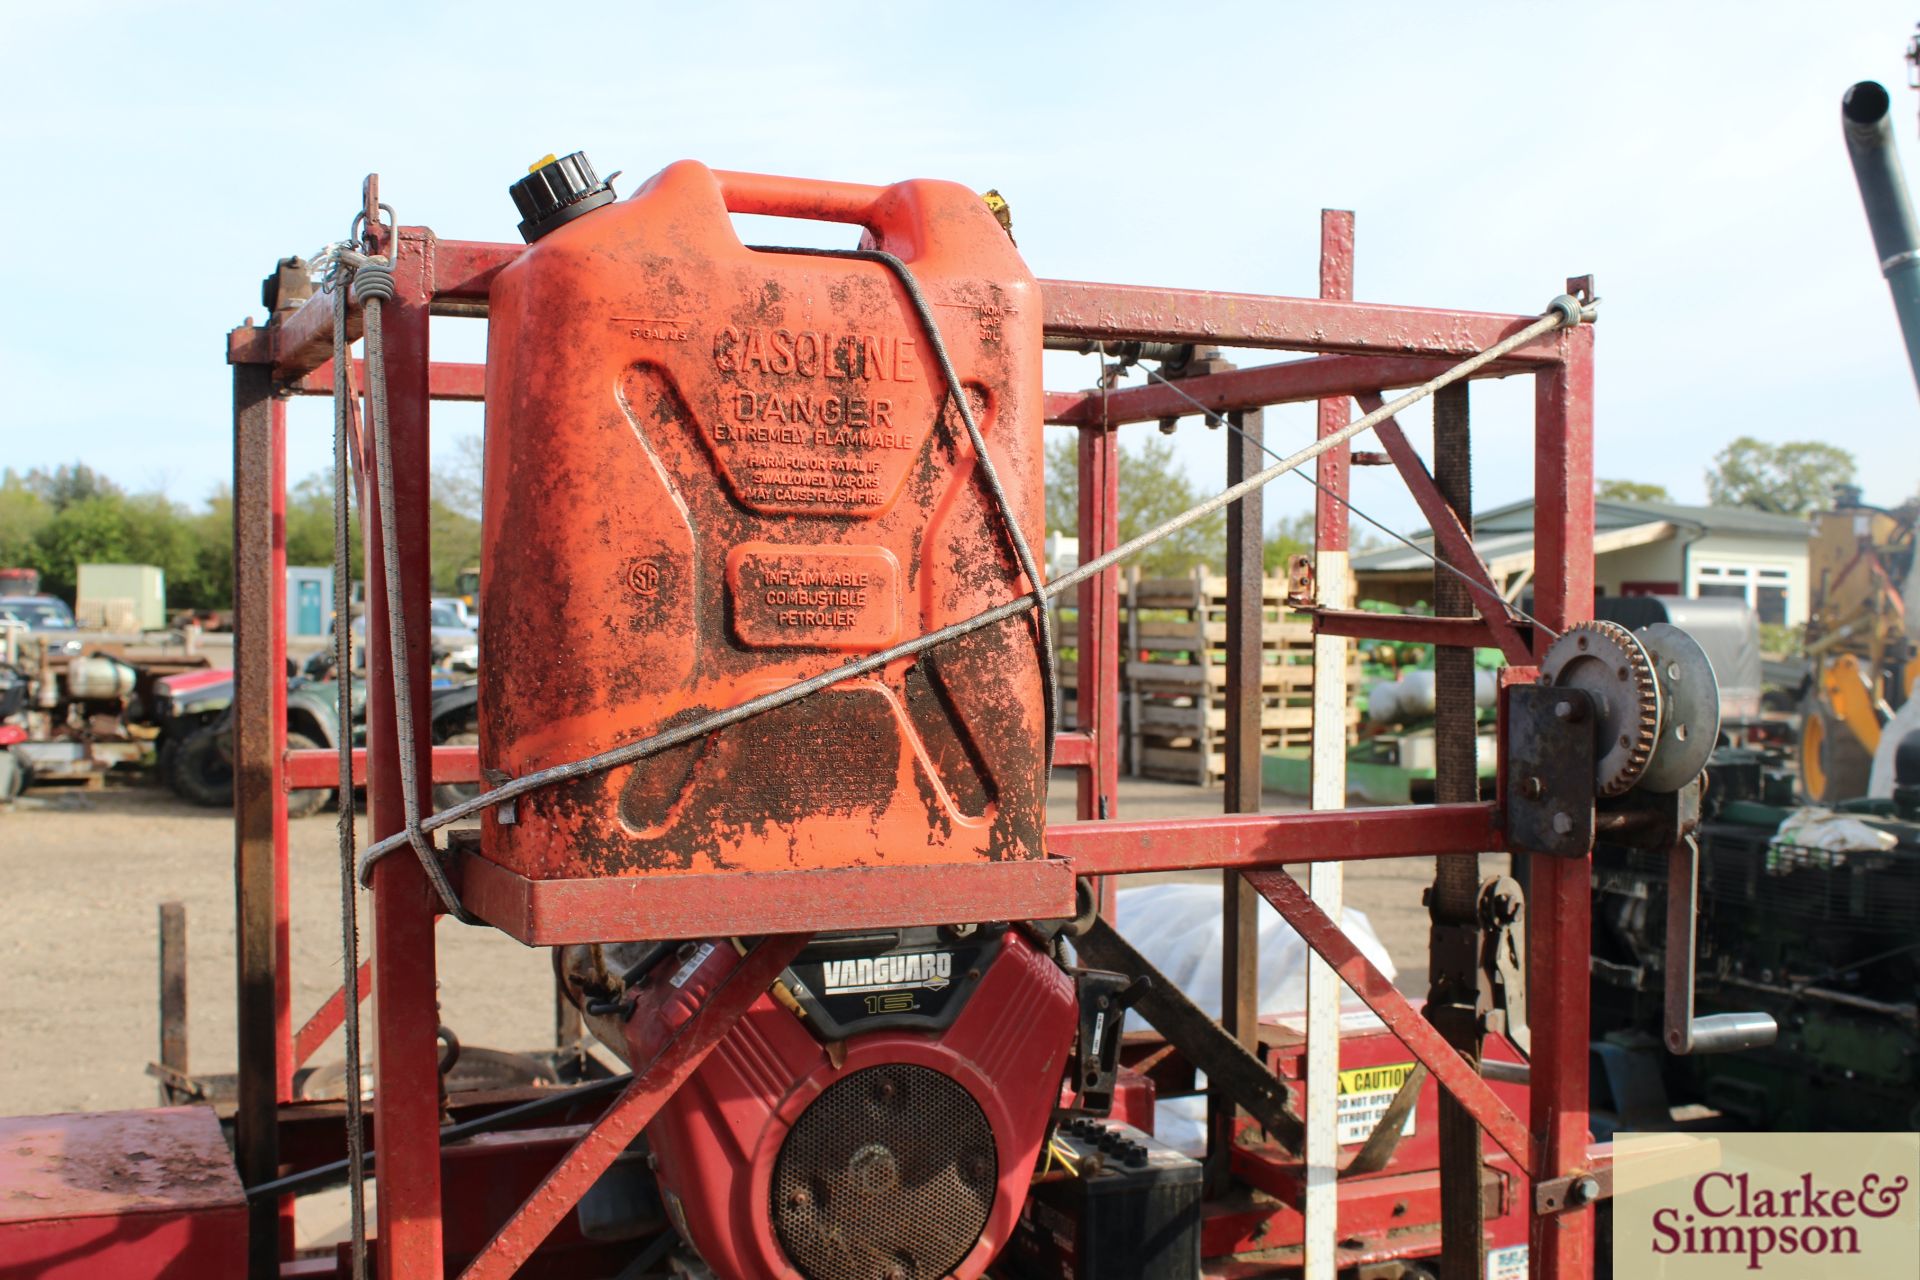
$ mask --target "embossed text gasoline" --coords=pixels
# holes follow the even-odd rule
[[[829,334],[812,331],[727,325],[714,336],[714,362],[721,373],[754,372],[845,380],[908,382],[920,378],[912,339],[872,334]]]

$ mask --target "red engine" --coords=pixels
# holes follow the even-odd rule
[[[932,1280],[978,1276],[1014,1227],[1051,1117],[1077,1026],[1074,981],[1018,928],[984,926],[968,933],[929,928],[820,940],[798,958],[771,994],[762,996],[687,1083],[666,1103],[647,1131],[663,1199],[675,1226],[718,1275],[749,1280]],[[652,1056],[740,961],[730,941],[713,939],[658,965],[640,987],[626,1028],[635,1061]]]

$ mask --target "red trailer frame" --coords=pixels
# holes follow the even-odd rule
[[[1554,1280],[1591,1274],[1593,1217],[1563,1194],[1569,1180],[1596,1169],[1587,1115],[1589,859],[1533,858],[1530,941],[1533,1053],[1530,1116],[1516,1117],[1282,870],[1287,864],[1505,850],[1499,803],[1119,822],[1119,571],[1111,568],[1078,588],[1079,727],[1058,735],[1055,764],[1075,770],[1079,821],[1047,830],[1049,859],[1032,874],[1090,876],[1204,867],[1241,872],[1327,959],[1533,1181],[1532,1274]],[[338,992],[295,1033],[290,997],[286,798],[291,787],[336,785],[338,763],[329,751],[287,752],[284,726],[285,398],[330,394],[334,298],[323,292],[268,326],[233,329],[236,562],[236,875],[240,1059],[236,1154],[249,1187],[282,1174],[282,1123],[295,1071],[342,1018]],[[1417,384],[1530,324],[1535,317],[1048,279],[1040,283],[1049,338],[1215,344],[1310,353],[1311,357],[1111,393],[1049,394],[1047,422],[1079,433],[1080,553],[1090,560],[1118,543],[1118,427],[1193,413],[1188,396],[1220,415],[1319,400],[1323,434],[1347,419],[1347,399],[1373,409],[1382,390]],[[400,598],[389,601],[381,574],[368,575],[369,613],[402,610],[412,652],[392,655],[383,626],[368,628],[368,747],[355,753],[376,840],[404,830],[400,760],[392,708],[395,661],[411,664],[415,723],[427,723],[429,403],[483,398],[484,366],[431,360],[430,315],[484,316],[491,279],[523,246],[441,239],[426,227],[382,225],[374,178],[364,194],[372,252],[390,256],[398,295],[383,308],[397,528],[381,528],[377,503],[360,506],[369,565],[390,535],[400,546]],[[437,900],[412,856],[376,864],[369,988],[376,993],[378,1265],[382,1277],[441,1275],[444,1264],[435,997]],[[1554,633],[1591,616],[1593,329],[1582,325],[1540,338],[1474,375],[1535,379],[1536,633],[1502,615],[1443,619],[1321,612],[1322,633],[1502,648],[1523,680]],[[801,940],[774,938],[659,1061],[641,1070],[465,1270],[469,1277],[510,1275],[702,1057]],[[1434,527],[1442,556],[1483,582],[1488,574],[1420,458],[1391,419],[1378,429],[1388,454]],[[251,1251],[253,1275],[274,1276],[291,1253],[291,1203],[255,1205]],[[417,743],[422,811],[433,781],[477,781],[473,748],[434,748]],[[803,929],[808,892],[836,893],[826,882],[783,886],[764,900],[770,931]],[[1332,495],[1315,526],[1324,546],[1344,545],[1345,458],[1320,471]],[[1259,717],[1239,716],[1228,765],[1258,768]],[[1352,239],[1331,223],[1324,277],[1351,280]],[[876,912],[928,889],[890,880],[870,888]],[[472,903],[486,912],[511,910],[514,898],[467,880]],[[1252,581],[1258,610],[1260,558],[1237,555],[1228,571]],[[555,931],[591,931],[604,899]],[[358,471],[373,472],[369,439]],[[948,899],[970,893],[954,876]],[[1238,935],[1227,955],[1251,953]]]

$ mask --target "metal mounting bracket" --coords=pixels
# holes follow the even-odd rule
[[[1587,856],[1595,837],[1595,751],[1592,698],[1580,689],[1516,685],[1507,690],[1505,709],[1506,761],[1503,796],[1509,846],[1516,851],[1574,858]]]

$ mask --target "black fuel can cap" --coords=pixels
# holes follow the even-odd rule
[[[611,185],[616,173],[603,180],[598,178],[584,152],[575,152],[563,157],[547,156],[532,166],[527,175],[510,186],[509,192],[522,216],[519,231],[525,241],[531,243],[571,220],[611,202],[617,197]]]

